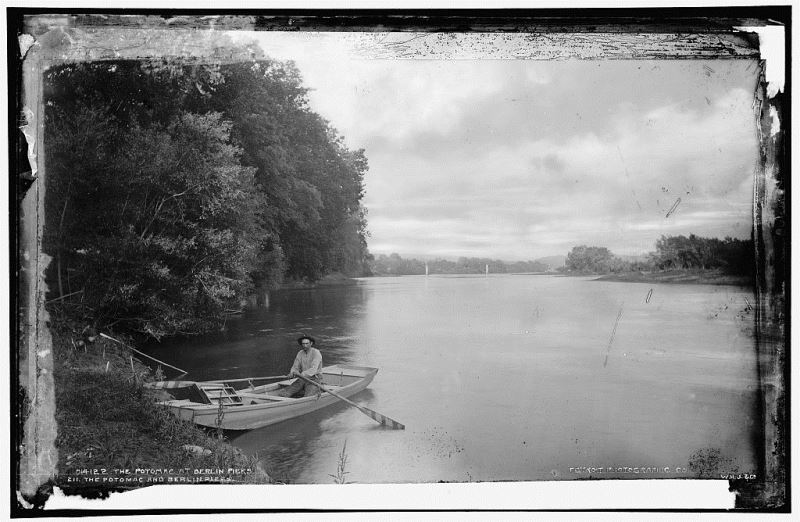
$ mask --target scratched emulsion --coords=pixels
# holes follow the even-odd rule
[[[616,331],[623,313],[623,309],[621,306],[615,321],[608,344],[606,355],[604,359],[603,366],[605,367],[607,366],[609,353],[613,344],[615,335],[616,335]],[[649,295],[648,300],[649,302]]]
[[[199,345],[193,342],[159,348],[155,356],[170,354],[173,363],[201,377],[208,367],[226,367],[225,375],[271,375],[287,370],[297,349],[293,342],[297,330],[315,333],[326,364],[347,363],[381,368],[368,390],[352,399],[405,425],[406,431],[386,430],[354,408],[338,405],[308,416],[241,435],[232,444],[263,458],[273,477],[297,483],[330,483],[343,443],[347,442],[349,480],[361,483],[576,479],[590,476],[570,469],[583,467],[686,468],[686,473],[594,473],[594,479],[612,476],[640,478],[713,477],[718,473],[755,472],[757,451],[753,432],[758,426],[756,404],[758,385],[753,332],[752,290],[731,286],[599,282],[580,277],[498,275],[494,276],[376,278],[363,280],[356,286],[275,293],[269,310],[255,311],[233,324],[225,338]],[[719,467],[699,466],[701,456],[718,454]]]
[[[667,213],[665,217],[669,218],[677,209],[679,205],[681,202],[681,198],[679,197],[673,204]]]

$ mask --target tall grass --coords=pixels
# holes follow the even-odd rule
[[[334,480],[335,484],[347,484],[346,477],[349,473],[346,469],[348,457],[346,451],[346,447],[347,441],[345,440],[341,451],[338,457],[337,470],[335,474],[329,474]]]

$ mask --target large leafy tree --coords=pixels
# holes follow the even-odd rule
[[[217,325],[225,309],[234,306],[255,289],[276,286],[284,277],[313,280],[334,270],[360,276],[367,264],[365,212],[360,203],[367,164],[363,151],[350,151],[333,128],[309,108],[299,72],[293,64],[263,59],[224,65],[207,65],[128,61],[66,65],[47,73],[46,148],[48,169],[46,248],[56,260],[50,277],[60,296],[79,293],[82,304],[98,322],[124,325],[154,336],[199,332]]]
[[[572,271],[600,273],[611,271],[615,258],[613,254],[605,247],[599,247],[582,245],[574,247],[568,254],[565,263],[566,269]]]
[[[255,257],[252,242],[259,234],[251,225],[252,170],[238,164],[239,150],[229,143],[229,127],[215,114],[198,115],[184,112],[165,124],[142,125],[130,122],[124,134],[124,146],[111,136],[99,143],[87,139],[81,149],[63,150],[64,146],[74,146],[74,140],[65,139],[60,119],[47,128],[55,135],[48,141],[53,157],[66,156],[74,160],[50,166],[50,177],[67,179],[51,185],[53,201],[63,202],[54,235],[50,235],[58,261],[57,265],[63,285],[65,266],[70,268],[69,289],[81,291],[83,302],[92,308],[95,319],[106,324],[120,322],[134,329],[156,336],[199,331],[215,323],[226,306],[249,289],[248,271]],[[84,122],[103,124],[99,114],[89,111]],[[74,172],[69,171],[77,163],[80,167]],[[93,161],[80,161],[85,156]]]
[[[743,240],[727,237],[721,240],[717,238],[706,238],[691,234],[687,237],[682,235],[674,236],[661,236],[656,243],[656,251],[651,254],[652,261],[658,269],[718,268],[732,274],[743,275],[752,275],[755,260],[752,240]]]
[[[366,219],[360,201],[363,196],[363,177],[367,169],[367,163],[363,150],[351,151],[344,144],[342,139],[326,121],[310,109],[299,72],[293,64],[268,60],[261,60],[256,62],[227,65],[220,69],[226,81],[216,86],[214,96],[206,97],[195,95],[194,103],[203,110],[219,110],[232,121],[234,138],[244,150],[243,163],[256,168],[256,185],[265,198],[261,219],[280,245],[284,256],[287,277],[297,279],[316,279],[331,271],[341,271],[351,275],[359,275],[365,268],[366,244]]]

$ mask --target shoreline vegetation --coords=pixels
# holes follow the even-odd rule
[[[347,275],[340,272],[328,274],[315,281],[301,280],[297,280],[285,281],[277,286],[276,290],[310,289],[329,286],[341,286],[352,285],[356,283],[356,278]]]
[[[602,281],[699,284],[754,286],[754,272],[755,258],[752,240],[707,238],[691,234],[687,236],[662,236],[655,242],[656,250],[640,256],[617,256],[605,247],[580,245],[572,248],[566,257],[553,256],[532,261],[511,262],[486,258],[460,258],[456,261],[437,259],[425,261],[413,258],[407,259],[396,253],[373,257],[370,263],[370,275],[377,276],[483,274],[548,274],[568,276],[593,276]]]
[[[276,483],[267,471],[268,465],[256,456],[248,456],[229,444],[221,434],[203,430],[188,422],[180,420],[163,408],[155,407],[156,393],[143,387],[144,383],[163,378],[160,367],[154,372],[125,348],[96,334],[92,329],[63,317],[57,307],[48,306],[51,316],[50,330],[53,340],[55,394],[56,404],[58,472],[49,485],[62,489],[67,494],[77,494],[87,497],[105,497],[108,493],[167,483],[265,484]],[[197,474],[199,469],[214,472]]]
[[[718,269],[676,269],[657,272],[629,272],[599,275],[594,281],[628,282],[682,284],[733,285],[731,286],[753,287],[754,283],[752,277],[740,275],[727,274]],[[589,276],[598,274],[585,274]]]
[[[484,274],[487,270],[491,273],[520,273],[545,272],[553,269],[553,265],[541,260],[515,261],[505,261],[497,259],[474,257],[460,257],[455,261],[439,258],[424,260],[413,258],[404,258],[395,252],[388,256],[383,254],[369,260],[369,272],[366,276],[419,275],[427,274]]]

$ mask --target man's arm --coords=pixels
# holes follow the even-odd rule
[[[294,362],[289,373],[290,377],[292,377],[300,373],[300,354],[303,352],[298,352],[298,353],[295,358]]]

